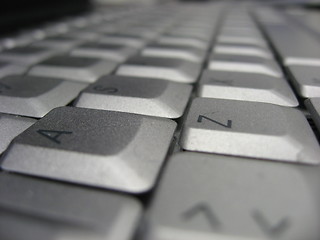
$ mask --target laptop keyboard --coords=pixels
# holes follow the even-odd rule
[[[0,240],[103,240],[176,240],[239,239],[320,240],[320,151],[318,139],[320,124],[320,50],[319,35],[300,24],[314,25],[314,13],[305,23],[295,12],[309,10],[254,5],[222,3],[197,4],[169,4],[161,6],[116,6],[98,9],[92,13],[49,23],[0,40],[0,230]]]

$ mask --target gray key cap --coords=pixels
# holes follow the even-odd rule
[[[307,99],[305,102],[305,104],[311,115],[311,116],[315,123],[319,131],[320,129],[320,98],[310,98],[312,99]]]
[[[55,54],[57,54],[57,50],[50,49],[43,47],[30,46],[27,46],[23,47],[18,47],[7,50],[0,52],[0,60],[8,61],[11,62],[24,65],[31,65],[39,62]]]
[[[147,40],[144,39],[136,36],[134,36],[123,34],[115,33],[113,34],[106,34],[102,36],[101,37],[99,41],[100,43],[115,44],[122,44],[133,47],[137,48],[141,48],[146,44]]]
[[[198,77],[200,73],[201,68],[200,64],[195,63],[178,59],[172,59],[149,57],[142,57],[138,56],[129,59],[129,60],[118,68],[116,74],[118,75],[138,77],[153,78],[163,79],[177,82],[186,83],[191,83],[196,82]]]
[[[201,63],[203,62],[206,55],[206,51],[200,50],[195,48],[169,44],[151,44],[147,46],[141,51],[141,56],[153,57],[174,58],[191,61],[192,62]]]
[[[0,79],[0,112],[34,117],[41,117],[54,108],[66,105],[74,99],[75,99],[80,91],[88,85],[70,81],[66,81],[62,79],[42,77],[16,75],[12,75]]]
[[[196,153],[185,153],[173,156],[169,161],[165,172],[148,214],[145,239],[169,240],[207,240],[211,239],[220,240],[230,239],[271,240],[315,240],[320,238],[319,221],[320,217],[319,212],[320,193],[318,188],[320,172],[318,167],[294,164],[277,163]]]
[[[156,178],[167,153],[175,129],[176,123],[170,120],[126,113],[78,108],[63,107],[55,109],[15,139],[5,157],[2,168],[6,170],[72,182],[136,193],[144,192],[153,187]]]
[[[202,97],[236,100],[271,103],[283,106],[294,107],[300,105],[299,104],[294,94],[286,80],[273,77],[261,74],[226,71],[209,71],[207,70],[203,72],[198,90],[198,96]]]
[[[49,37],[42,40],[34,43],[32,46],[37,46],[50,48],[57,49],[65,50],[69,50],[80,44],[84,42],[84,40],[82,39],[72,37],[64,36],[52,36],[54,37]]]
[[[320,97],[320,68],[316,66],[315,66],[290,65],[292,66],[288,66],[288,69],[291,75],[291,78],[295,88],[301,97],[310,98],[316,97]]]
[[[8,146],[13,138],[14,138],[25,130],[29,127],[34,123],[36,122],[36,120],[29,118],[15,116],[3,114],[0,114],[0,139],[1,137],[0,144],[0,154],[5,151]]]
[[[12,174],[0,173],[0,193],[1,197],[0,202],[0,239],[29,240],[40,240],[47,239],[56,240],[60,239],[71,240],[78,239],[103,240],[130,240],[135,232],[141,213],[141,206],[136,200],[128,196],[112,193],[52,182]]]
[[[188,47],[192,47],[204,50],[208,49],[210,43],[199,39],[193,38],[182,37],[176,36],[178,37],[163,35],[156,40],[158,44],[173,44]]]
[[[100,79],[95,83],[91,85],[82,92],[75,106],[89,108],[125,112],[134,113],[152,116],[171,118],[177,118],[181,117],[187,104],[191,91],[192,87],[188,85],[156,79],[150,79],[115,76],[107,76]]]
[[[233,35],[225,33],[226,34],[221,34],[217,37],[217,41],[218,43],[222,43],[241,44],[250,44],[255,46],[266,47],[267,45],[267,43],[261,37],[261,39],[259,38],[247,36],[241,36]]]
[[[277,21],[271,23],[268,16],[264,17],[258,10],[257,14],[260,21],[267,34],[271,40],[276,49],[282,58],[284,65],[309,65],[320,66],[320,50],[319,43],[316,38],[306,31],[289,20],[284,19],[281,15],[274,11],[270,14],[276,15]],[[263,10],[264,14],[268,14],[269,13]],[[270,11],[272,10],[268,9]]]
[[[78,56],[92,57],[96,57],[100,58],[107,59],[118,62],[122,62],[124,61],[131,56],[137,53],[137,49],[121,44],[116,44],[96,43],[88,43],[81,45],[71,51],[71,55]]]
[[[319,164],[320,160],[320,150],[319,145],[306,119],[302,113],[295,109],[278,106],[271,104],[229,100],[198,98],[193,101],[183,130],[182,143],[183,148],[188,150],[242,156],[280,161],[284,161],[313,164]]]
[[[274,60],[253,56],[230,55],[214,54],[211,58],[207,67],[211,70],[222,71],[231,71],[240,72],[255,73],[264,74],[275,77],[283,77],[282,71],[278,65]]]
[[[116,68],[117,64],[113,61],[104,60],[97,58],[84,57],[70,56],[67,55],[63,56],[59,56],[53,57],[42,62],[32,68],[29,72],[30,75],[52,77],[64,78],[68,79],[83,82],[93,82],[97,80],[101,76],[109,74]]]
[[[0,78],[11,74],[18,74],[22,73],[26,71],[26,67],[19,65],[18,65],[3,61],[0,61]]]
[[[213,49],[213,52],[217,54],[228,54],[235,55],[254,56],[269,59],[273,59],[273,55],[272,55],[271,51],[264,47],[259,47],[249,44],[231,44],[225,43],[223,44],[216,44]]]

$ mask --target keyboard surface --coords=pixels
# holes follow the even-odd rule
[[[61,19],[0,39],[0,240],[6,240],[210,240],[242,239],[259,240],[320,240],[320,51],[319,10],[297,6],[245,3],[205,2],[201,3],[172,3],[160,5],[130,5],[101,7],[87,14]]]

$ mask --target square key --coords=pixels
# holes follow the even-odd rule
[[[285,161],[297,163],[314,164],[319,164],[320,149],[316,138],[308,122],[303,113],[296,109],[279,106],[272,104],[230,100],[202,98],[195,98],[192,103],[184,127],[181,139],[182,147],[187,150],[228,155],[239,156],[278,161]]]
[[[35,117],[42,117],[54,108],[66,105],[76,98],[80,91],[87,86],[86,84],[69,81],[63,79],[42,77],[19,75],[11,75],[0,79],[0,112],[4,113]]]
[[[99,58],[85,57],[81,57],[65,55],[61,55],[50,58],[40,63],[32,68],[29,72],[30,75],[38,76],[53,77],[57,77],[83,82],[93,82],[103,75],[107,75],[113,71],[117,65],[115,62],[101,59]]]
[[[79,108],[63,107],[53,110],[15,139],[5,157],[2,166],[5,170],[71,182],[135,193],[145,192],[152,188],[165,158],[175,131],[176,123],[170,120],[126,113]]]

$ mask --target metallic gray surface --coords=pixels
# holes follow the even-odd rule
[[[134,199],[130,197],[118,194],[83,188],[26,177],[1,172],[0,177],[0,239],[31,240],[59,240],[63,239],[68,240],[128,240],[132,237],[140,217],[141,207],[139,203]]]
[[[63,78],[76,81],[89,83],[96,81],[100,77],[108,74],[112,72],[118,64],[112,61],[104,60],[98,58],[78,57],[65,55],[67,56],[59,56],[51,58],[31,68],[28,74],[30,75],[39,76],[52,77]]]
[[[249,157],[253,158],[314,164],[320,164],[320,149],[316,138],[303,114],[298,110],[290,108],[277,106],[272,104],[228,100],[201,98],[196,98],[192,104],[184,126],[181,142],[184,149],[192,151],[197,151]]]
[[[23,173],[99,187],[107,188],[136,193],[147,191],[153,186],[158,173],[165,158],[177,123],[166,119],[154,118],[125,113],[94,110],[79,108],[71,108],[65,107],[55,109],[17,138],[6,155],[2,166],[5,170]],[[38,133],[47,130],[61,131],[65,132],[55,139],[56,134],[49,135],[51,138]]]
[[[207,240],[211,239],[220,240],[251,240],[255,239],[300,240],[315,240],[320,238],[320,231],[319,227],[320,221],[319,209],[320,193],[318,186],[320,179],[319,166],[307,166],[296,164],[277,163],[271,162],[196,153],[184,153],[173,156],[170,160],[165,172],[161,183],[155,195],[147,216],[148,226],[145,240]]]
[[[286,80],[282,78],[277,78],[261,74],[241,72],[225,71],[215,71],[205,70],[202,75],[198,90],[198,96],[201,97],[237,100],[270,103],[284,106],[295,107],[299,105],[299,104],[294,94]]]
[[[76,102],[75,106],[80,107],[116,111],[140,114],[152,116],[171,118],[176,118],[181,117],[189,99],[192,87],[188,85],[161,80],[157,79],[137,78],[117,76],[108,76],[100,79],[95,83],[91,85],[83,91]]]

